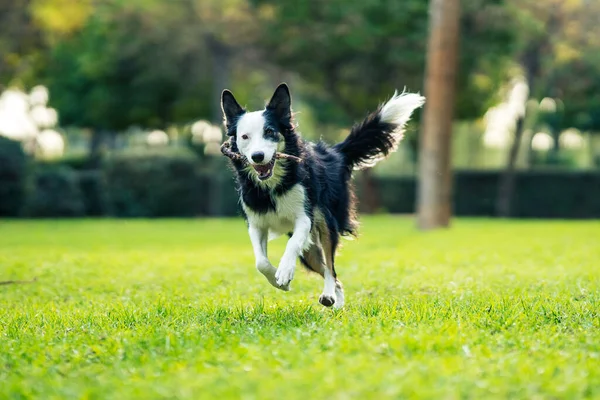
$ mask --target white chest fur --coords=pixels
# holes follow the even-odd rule
[[[274,211],[270,211],[266,213],[257,213],[251,209],[242,201],[242,206],[247,216],[249,223],[261,229],[267,229],[272,237],[277,235],[286,234],[293,231],[295,223],[299,217],[305,215],[305,191],[302,185],[297,184],[284,194],[275,198],[276,207]]]

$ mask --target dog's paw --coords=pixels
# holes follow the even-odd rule
[[[288,264],[282,263],[277,270],[275,276],[276,281],[278,286],[282,288],[287,287],[289,291],[289,285],[292,280],[294,276],[295,268],[294,264]],[[286,289],[281,289],[284,290]]]
[[[327,294],[323,293],[319,298],[319,303],[326,307],[332,307],[336,302],[336,296],[334,295]]]
[[[334,308],[337,309],[341,309],[344,305],[345,301],[344,292],[342,287],[341,284],[336,284],[336,288],[335,291],[336,297],[335,295],[336,300],[334,304]]]

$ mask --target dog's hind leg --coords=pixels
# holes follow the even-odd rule
[[[327,223],[324,220],[319,226],[319,230],[320,242],[323,250],[323,254],[325,261],[324,273],[323,275],[325,280],[323,293],[319,299],[320,303],[327,306],[324,302],[333,297],[334,301],[333,308],[342,308],[345,302],[343,287],[342,283],[338,280],[334,265],[335,253],[338,243],[338,235],[335,229],[329,227]]]
[[[335,280],[329,270],[325,258],[325,254],[321,243],[320,242],[318,232],[313,239],[313,243],[309,249],[305,250],[300,258],[303,265],[308,269],[321,275],[325,280],[324,290],[319,298],[319,302],[326,307],[331,307],[336,303],[335,286]]]
[[[335,244],[332,243],[330,231],[328,230],[321,233],[321,242],[325,259],[324,278],[324,290],[319,299],[320,303],[326,306],[333,306],[338,309],[343,307],[345,301],[342,283],[337,278],[334,266],[335,248]],[[331,304],[327,304],[333,299],[335,301]]]
[[[272,266],[267,257],[267,253],[268,231],[251,224],[249,226],[249,234],[252,244],[254,252],[257,270],[260,272],[266,277],[270,284],[277,288],[285,291],[289,291],[289,283],[286,285],[279,285],[275,277],[276,272],[276,268]]]
[[[310,247],[304,251],[300,257],[301,263],[309,270],[313,272],[317,273],[323,277],[325,268],[325,260],[322,247],[320,242],[318,230],[315,228],[312,233],[312,243]]]
[[[333,263],[328,262],[328,257],[332,259],[331,242],[326,228],[316,228],[313,232],[313,243],[308,249],[304,251],[300,259],[304,266],[313,271],[321,275],[324,279],[324,289],[319,298],[319,302],[326,307],[330,307],[341,308],[344,303],[344,297],[342,285],[336,278]]]

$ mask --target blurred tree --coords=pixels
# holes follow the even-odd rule
[[[167,3],[157,1],[121,2],[116,0],[99,3],[83,27],[75,34],[63,37],[52,49],[45,76],[52,94],[52,104],[59,110],[63,124],[90,127],[94,132],[91,151],[93,157],[97,155],[100,143],[106,134],[121,131],[132,125],[165,128],[169,123],[197,118],[210,113],[210,70],[207,64],[208,55],[203,40],[197,40],[198,35],[197,20],[183,2]]]
[[[592,131],[600,131],[600,40],[600,25],[597,21],[600,17],[600,2],[577,0],[564,1],[560,0],[512,0],[511,10],[522,27],[518,39],[515,58],[527,81],[530,95],[534,98],[550,97],[559,99],[559,108],[554,112],[540,114],[550,128],[554,143],[551,160],[558,160],[559,136],[561,131],[569,127]],[[526,114],[517,121],[514,138],[510,149],[506,167],[499,184],[496,211],[499,216],[507,217],[511,215],[511,206],[514,189],[515,164],[522,139]]]
[[[316,0],[298,2],[290,0],[251,0],[256,6],[262,28],[260,42],[266,50],[269,59],[297,72],[314,85],[318,84],[342,108],[348,119],[360,118],[378,102],[388,98],[394,88],[417,90],[422,87],[427,35],[428,5],[427,0],[411,0],[400,2],[396,0],[336,0],[324,2]],[[462,118],[479,117],[496,97],[497,90],[504,79],[512,50],[514,27],[502,0],[466,0],[461,18],[461,41],[460,72],[457,83],[460,89],[457,100],[457,117]],[[320,118],[331,118],[327,114]]]
[[[560,130],[571,127],[587,131],[600,132],[600,1],[575,0],[559,3],[559,20],[560,28],[552,44],[551,61],[544,65],[541,78],[545,83],[543,95],[560,99],[564,106],[562,122]],[[555,142],[555,149],[559,147],[558,132],[554,134]]]
[[[35,24],[29,9],[30,0],[0,0],[0,91],[4,90],[9,85],[31,74],[37,64],[40,53],[43,49],[44,45],[39,27]]]
[[[266,51],[266,58],[298,73],[311,84],[311,95],[322,103],[323,94],[340,109],[320,105],[315,111],[315,119],[331,123],[332,119],[345,124],[362,117],[378,103],[390,97],[394,88],[416,90],[422,88],[427,36],[428,4],[427,0],[336,0],[324,2],[317,0],[296,1],[290,0],[251,0],[256,7],[262,28],[260,44]],[[459,118],[472,118],[480,116],[493,101],[505,76],[515,30],[502,0],[464,0],[464,10],[460,20],[462,51],[459,61],[458,90],[455,107]],[[377,198],[366,198],[367,210],[374,211],[380,207]],[[372,187],[371,170],[363,171],[367,187]],[[416,136],[406,138],[416,147]]]
[[[27,9],[36,25],[44,34],[45,40],[50,42],[58,40],[64,35],[69,34],[83,27],[93,10],[93,0],[29,0]]]
[[[257,35],[257,22],[247,0],[185,0],[190,1],[190,5],[196,18],[200,31],[196,39],[205,42],[210,52],[212,83],[211,106],[212,113],[211,118],[215,124],[222,121],[221,100],[221,93],[223,89],[230,87],[232,72],[232,60],[235,56],[239,58],[254,48]]]
[[[254,23],[246,0],[183,0],[175,2],[165,2],[157,0],[105,0],[101,2],[86,1],[78,12],[72,11],[73,17],[69,27],[62,29],[64,16],[59,12],[61,4],[70,0],[37,0],[38,6],[35,13],[42,26],[52,27],[53,35],[48,35],[51,45],[48,66],[43,75],[52,93],[51,103],[60,111],[62,124],[90,127],[94,134],[91,144],[91,154],[96,157],[105,137],[134,125],[152,128],[164,128],[171,123],[187,122],[192,119],[209,118],[216,122],[221,120],[220,91],[229,85],[232,54],[252,42]]]
[[[74,1],[70,0],[0,0],[0,91],[9,85],[26,86],[32,86],[39,83],[37,79],[41,70],[45,67],[47,52],[50,44],[63,35],[71,32],[81,27],[86,21],[91,9],[91,0]]]
[[[427,100],[425,107],[421,142],[420,147],[419,186],[417,199],[418,225],[420,229],[427,230],[449,226],[452,211],[451,200],[451,191],[452,179],[450,158],[451,146],[451,139],[456,83],[459,38],[460,0],[432,0],[430,4],[430,28],[426,76],[426,88],[425,93]]]

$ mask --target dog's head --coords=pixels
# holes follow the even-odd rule
[[[222,108],[228,135],[235,137],[235,142],[239,151],[247,160],[251,168],[250,172],[260,181],[267,181],[272,177],[275,169],[276,160],[275,155],[277,151],[282,151],[285,145],[285,136],[293,131],[290,93],[287,85],[283,82],[277,88],[264,110],[252,112],[248,112],[239,105],[232,93],[228,89],[222,92]]]

